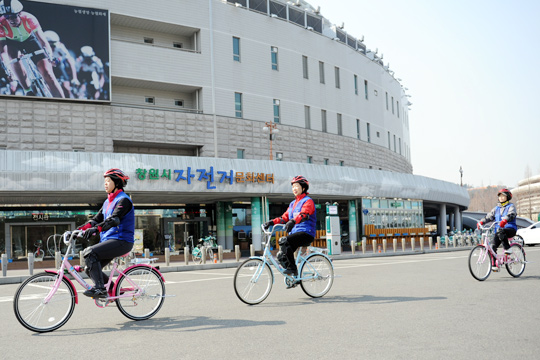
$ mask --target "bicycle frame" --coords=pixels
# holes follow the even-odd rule
[[[262,225],[261,227],[263,232],[266,237],[265,248],[262,256],[252,256],[251,259],[262,259],[263,264],[256,275],[257,280],[263,270],[265,265],[272,264],[284,277],[290,281],[299,281],[312,279],[317,276],[317,270],[313,268],[311,269],[316,273],[312,276],[304,277],[288,275],[284,273],[285,270],[273,256],[270,250],[270,242],[272,234],[277,227],[286,227],[282,224],[275,224],[271,231],[266,231]],[[300,270],[304,263],[309,263],[305,261],[309,258],[309,254],[305,255],[310,251],[327,257],[320,248],[309,246],[308,245],[306,254],[299,251],[295,261],[296,267]],[[332,267],[333,269],[333,264],[330,258],[328,259]],[[274,273],[271,267],[272,276]],[[271,280],[274,281],[274,275]]]
[[[58,271],[49,270],[45,270],[45,272],[58,275],[51,291],[44,300],[44,303],[48,303],[59,288],[63,278],[65,278],[69,283],[75,294],[75,303],[78,304],[78,293],[72,281],[64,275],[66,270],[77,282],[86,289],[91,289],[92,285],[88,284],[80,275],[73,265],[70,264],[67,256],[64,256],[60,267]],[[109,280],[105,286],[108,291],[114,285],[113,278],[115,275],[122,276],[139,292],[141,292],[140,287],[131,280],[125,273],[130,269],[136,266],[147,266],[155,269],[155,268],[147,264],[135,264],[123,270],[118,267],[118,259],[122,257],[117,257],[114,261],[113,266],[110,273]],[[70,239],[67,239],[67,233],[63,234],[64,241],[68,246],[66,253],[68,255],[78,234],[82,234],[82,230],[76,230],[71,233]],[[127,292],[119,295],[116,294],[112,295],[109,292],[109,296],[105,299],[110,302],[117,299],[136,296],[131,292]],[[156,270],[163,280],[164,280],[162,275],[156,268]]]
[[[30,82],[31,86],[35,86],[37,90],[38,90],[44,94],[35,94],[37,95],[41,95],[44,97],[53,97],[50,91],[41,74],[37,69],[35,64],[31,58],[35,55],[42,54],[46,52],[42,49],[28,54],[24,54],[17,58],[10,60],[10,65],[18,61],[24,69],[27,77]]]
[[[479,260],[486,261],[485,257],[489,252],[494,260],[494,264],[491,264],[498,267],[510,263],[510,259],[507,254],[497,254],[492,248],[490,241],[495,235],[493,230],[495,223],[494,221],[489,227],[481,227],[482,233],[482,238],[483,240],[481,246],[485,247],[488,251],[482,254],[483,257]],[[510,246],[515,244],[519,245],[519,244],[511,241],[513,238],[509,239],[508,240]],[[523,247],[521,247],[525,256],[526,253]]]

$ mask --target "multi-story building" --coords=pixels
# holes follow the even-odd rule
[[[137,229],[141,230],[145,247],[158,250],[164,246],[163,234],[170,234],[178,247],[190,236],[201,237],[212,231],[226,249],[238,242],[238,231],[260,249],[260,223],[269,216],[281,215],[292,198],[289,179],[301,173],[311,181],[311,195],[318,205],[319,228],[324,229],[325,202],[339,202],[343,233],[358,241],[368,224],[381,228],[422,228],[426,216],[438,215],[442,234],[446,231],[447,210],[459,228],[461,211],[469,205],[467,191],[453,184],[412,174],[408,93],[381,58],[360,39],[332,23],[305,1],[286,2],[279,0],[154,0],[45,0],[41,2],[21,1],[25,11],[35,15],[54,52],[56,76],[64,97],[42,94],[37,86],[24,85],[24,80],[16,81],[16,63],[4,60],[12,81],[5,75],[0,106],[0,203],[0,242],[11,257],[24,256],[35,240],[82,224],[103,202],[102,173],[110,167],[120,167],[131,176],[127,189],[137,208]],[[70,55],[55,50],[62,42]],[[50,82],[41,87],[55,88]],[[51,30],[59,37],[51,39]]]

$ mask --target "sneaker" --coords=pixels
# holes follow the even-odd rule
[[[297,276],[297,272],[293,270],[289,269],[285,269],[284,272],[284,274],[292,276]]]
[[[499,268],[496,266],[492,266],[492,271],[497,272],[499,271]]]
[[[286,289],[290,289],[295,288],[299,283],[300,285],[300,281],[297,280],[295,281],[291,284],[286,287]]]
[[[94,287],[90,289],[83,292],[84,295],[93,298],[107,298],[107,292],[105,289],[97,288]]]
[[[507,254],[512,254],[512,250],[509,248],[507,249],[505,249],[504,253]]]

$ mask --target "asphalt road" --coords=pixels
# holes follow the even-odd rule
[[[0,313],[2,332],[0,339],[0,359],[97,359],[248,359],[490,359],[510,356],[516,359],[532,359],[538,356],[540,332],[540,249],[526,247],[528,264],[522,277],[514,279],[505,271],[494,273],[483,283],[473,279],[467,267],[468,251],[403,256],[368,258],[334,261],[336,277],[333,288],[324,298],[311,299],[298,288],[286,290],[282,278],[278,273],[271,295],[261,304],[252,307],[239,301],[234,292],[232,280],[235,269],[220,269],[171,273],[165,274],[168,297],[161,311],[151,320],[136,322],[127,319],[113,306],[103,309],[97,308],[90,299],[82,297],[68,323],[53,333],[35,334],[22,327],[13,314],[12,298],[18,285],[0,285]]]

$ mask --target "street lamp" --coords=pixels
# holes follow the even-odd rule
[[[272,122],[266,122],[265,125],[262,130],[266,132],[269,132],[270,148],[270,160],[273,160],[272,141],[275,139],[275,134],[279,132],[279,129],[277,128],[277,124]]]
[[[460,185],[463,186],[462,177],[463,179],[463,170],[461,166],[460,165],[460,169],[459,171],[461,176],[461,180]]]

